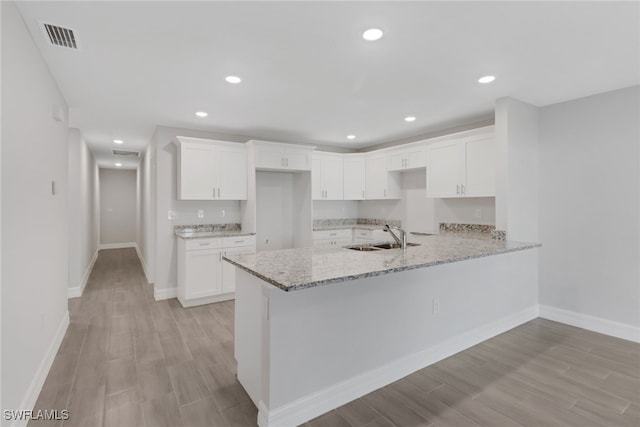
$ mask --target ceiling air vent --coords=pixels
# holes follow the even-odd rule
[[[113,149],[112,151],[114,155],[125,156],[129,156],[138,157],[140,156],[140,152],[135,151],[119,150]]]
[[[78,46],[74,32],[72,29],[65,28],[45,23],[42,23],[44,32],[47,37],[49,42],[53,45],[63,47],[74,49],[78,49]]]

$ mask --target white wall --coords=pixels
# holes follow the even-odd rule
[[[313,219],[337,219],[358,218],[358,201],[312,201],[313,209]]]
[[[535,242],[539,241],[538,221],[539,195],[539,181],[540,167],[539,163],[538,108],[511,98],[501,98],[496,101],[496,136],[497,152],[499,157],[496,181],[497,229],[507,231],[507,235],[510,240]]]
[[[269,250],[289,249],[294,247],[294,215],[298,214],[294,210],[294,173],[282,172],[272,172],[256,171],[256,239],[257,243],[256,247],[258,251]]]
[[[69,296],[80,296],[84,288],[97,254],[99,243],[99,188],[98,167],[93,156],[78,129],[71,129],[69,133],[69,155],[68,182],[69,222],[72,226],[69,229]]]
[[[100,245],[107,245],[130,244],[136,242],[137,234],[136,228],[137,222],[136,212],[137,204],[136,197],[137,179],[135,170],[125,170],[100,168],[99,176],[100,184]]]
[[[67,184],[68,150],[67,105],[45,62],[33,41],[14,3],[2,2],[1,48],[2,60],[1,80],[2,94],[2,163],[1,167],[2,203],[2,300],[1,317],[2,409],[32,409],[68,324],[67,297],[69,260],[68,255],[68,189]],[[63,114],[63,121],[56,121],[53,117],[54,108]],[[57,192],[52,196],[52,181],[56,182]],[[10,425],[3,417],[2,425]]]
[[[639,194],[640,178],[639,171],[640,132],[638,119],[640,115],[640,86],[629,88],[544,107],[540,111],[540,209],[541,263],[540,301],[544,305],[640,328],[639,216],[640,202]]]
[[[137,222],[137,252],[149,283],[153,283],[153,278],[155,262],[155,189],[154,185],[153,172],[155,168],[155,147],[149,146],[146,150],[138,168],[137,181],[137,204],[138,208],[137,213],[138,217]]]

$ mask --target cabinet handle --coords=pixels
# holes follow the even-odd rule
[[[456,186],[456,192],[458,196],[460,193],[460,186],[458,183]]]
[[[464,196],[465,192],[465,188],[464,184],[461,184],[461,194],[463,194]]]
[[[338,234],[336,233],[331,233],[330,236],[335,236]]]
[[[200,243],[199,246],[209,246],[210,244],[210,242],[206,242],[208,243]]]
[[[384,189],[384,197],[387,197],[387,189]]]
[[[288,166],[288,158],[283,159],[285,160],[285,166],[289,167]]]
[[[214,186],[213,191],[213,196],[211,197],[216,198],[216,189]]]
[[[219,255],[219,260],[222,261],[222,252],[220,252]]]
[[[218,186],[217,193],[217,197],[220,198],[220,189]]]
[[[234,241],[234,243],[242,243],[245,241],[241,240],[236,240],[238,241]]]

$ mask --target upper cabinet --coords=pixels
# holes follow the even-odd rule
[[[255,168],[263,170],[298,171],[311,171],[311,155],[315,147],[309,146],[303,146],[263,141],[252,141],[255,152]]]
[[[313,154],[312,167],[312,200],[343,200],[343,159],[341,155],[337,154],[323,153],[316,152]]]
[[[365,199],[398,199],[401,197],[400,182],[400,177],[398,173],[388,171],[388,158],[387,153],[381,152],[375,152],[366,157],[365,164]]]
[[[345,200],[364,200],[366,187],[365,178],[365,158],[361,155],[356,155],[348,154],[343,156],[343,177],[344,183],[343,188]]]
[[[181,200],[247,200],[247,157],[246,148],[243,144],[186,137],[178,137],[177,198]]]
[[[481,197],[490,197],[495,196],[495,178],[496,164],[495,139],[493,135],[484,134],[433,143],[427,146],[427,197],[436,198]]]
[[[388,171],[398,171],[422,168],[426,167],[426,147],[424,143],[420,143],[416,144],[407,144],[398,149],[395,149],[388,152]]]

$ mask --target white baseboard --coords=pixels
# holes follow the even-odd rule
[[[269,410],[261,400],[258,404],[258,426],[263,427],[287,427],[301,424],[379,388],[385,386],[421,369],[538,317],[538,305],[526,309],[450,338],[443,342],[373,370],[367,372],[297,400],[281,407]]]
[[[139,259],[141,263],[146,279],[148,283],[152,283],[150,272],[143,256],[136,242],[135,246],[136,252]]]
[[[126,242],[124,243],[116,243],[104,244],[100,244],[99,248],[100,250],[109,249],[116,249],[131,248],[135,248],[137,243],[133,242]]]
[[[69,313],[67,310],[60,324],[36,372],[22,401],[19,409],[24,410],[32,410],[36,403],[62,341],[64,337],[70,322]],[[22,420],[15,420],[11,423],[11,427],[23,427],[27,425],[28,419]]]
[[[84,290],[88,282],[89,278],[98,256],[99,251],[96,250],[92,259],[89,264],[81,281],[80,285],[76,287],[72,287],[68,289],[68,298],[74,298],[81,297]]]
[[[187,308],[202,305],[220,302],[227,301],[235,299],[235,292],[231,292],[224,294],[206,297],[187,300],[183,299],[179,296],[177,297],[183,307]]]
[[[174,288],[165,288],[159,289],[154,285],[154,297],[155,301],[165,300],[166,299],[177,298],[177,288],[173,287]]]
[[[600,333],[636,342],[640,342],[640,328],[634,326],[613,321],[593,316],[541,304],[539,305],[540,317]]]

